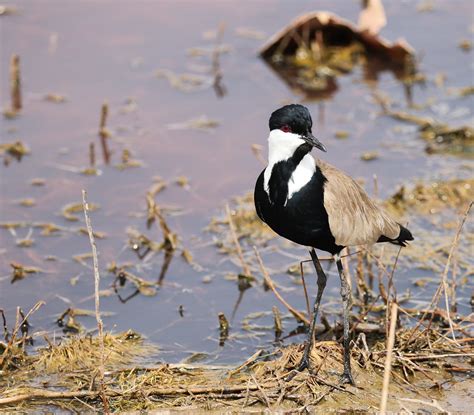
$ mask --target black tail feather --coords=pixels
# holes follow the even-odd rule
[[[407,246],[407,241],[411,241],[415,239],[414,238],[409,230],[403,226],[399,224],[400,228],[400,233],[398,237],[394,239],[389,238],[383,235],[376,241],[379,242],[387,242],[404,247]]]

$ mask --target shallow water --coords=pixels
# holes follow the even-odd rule
[[[104,320],[108,330],[134,329],[162,347],[159,360],[176,361],[197,352],[210,353],[209,359],[234,363],[248,356],[259,345],[271,346],[273,331],[262,329],[250,337],[241,327],[242,319],[250,313],[268,311],[277,303],[273,295],[257,286],[246,291],[231,326],[231,338],[220,348],[217,315],[222,310],[229,318],[239,294],[235,281],[224,279],[226,273],[238,273],[241,269],[218,254],[211,235],[203,230],[214,216],[222,216],[225,202],[252,189],[262,166],[249,149],[254,142],[265,146],[269,113],[284,102],[302,100],[274,75],[256,53],[263,41],[238,37],[236,28],[247,27],[272,35],[296,15],[313,10],[314,1],[247,1],[239,8],[229,2],[71,2],[66,5],[51,1],[10,4],[18,6],[18,14],[0,17],[2,105],[8,105],[8,61],[12,52],[21,56],[24,108],[19,118],[1,121],[1,142],[21,139],[32,151],[20,162],[13,161],[7,166],[1,166],[1,203],[0,222],[52,222],[63,227],[83,227],[82,212],[78,223],[67,222],[59,213],[65,204],[81,202],[81,189],[87,189],[89,201],[101,205],[91,216],[95,231],[106,232],[107,238],[97,241],[104,290],[114,278],[104,270],[110,261],[140,263],[136,256],[127,246],[126,228],[133,227],[160,241],[161,236],[156,227],[145,231],[145,193],[157,175],[170,183],[155,199],[162,207],[177,207],[179,214],[168,217],[169,225],[202,268],[197,271],[178,256],[173,259],[162,286],[155,297],[136,296],[124,305],[114,296],[101,298],[101,310],[115,313]],[[446,179],[472,176],[471,162],[446,155],[427,155],[414,127],[381,116],[369,93],[376,89],[393,99],[395,108],[406,109],[403,86],[388,71],[380,74],[377,83],[366,83],[360,69],[339,79],[339,89],[329,100],[305,102],[313,114],[317,133],[328,149],[325,159],[357,177],[365,178],[372,193],[372,175],[377,174],[380,197],[388,197],[401,184],[408,184],[418,179]],[[58,236],[41,237],[39,229],[33,229],[34,246],[30,248],[17,247],[14,240],[27,236],[29,226],[14,234],[0,228],[0,304],[12,324],[17,305],[26,310],[40,299],[47,303],[31,320],[34,329],[61,332],[54,321],[69,305],[93,310],[93,282],[91,269],[74,261],[73,256],[91,251],[87,236],[67,231]],[[391,41],[403,36],[422,55],[421,69],[428,77],[425,87],[414,86],[414,103],[423,104],[432,99],[434,103],[420,112],[454,125],[472,124],[473,97],[457,98],[434,85],[433,80],[438,73],[447,74],[446,87],[462,87],[472,84],[472,52],[464,52],[456,46],[462,38],[472,38],[472,1],[437,1],[432,12],[418,13],[416,1],[385,1],[389,25],[381,33]],[[190,47],[214,47],[214,40],[206,40],[204,33],[216,29],[222,21],[226,26],[222,42],[231,46],[230,52],[221,56],[223,83],[229,93],[219,99],[212,88],[190,93],[178,91],[165,79],[154,76],[157,69],[168,69],[176,73],[195,72],[211,59],[186,56]],[[97,132],[102,101],[109,101],[112,159],[111,166],[103,163]],[[356,22],[359,2],[319,1],[318,7]],[[204,115],[220,123],[213,131],[173,130],[167,126]],[[44,272],[10,284],[10,262],[39,267]],[[161,253],[146,261],[136,274],[148,280],[156,280],[162,263]],[[100,176],[85,176],[76,172],[89,164],[89,143],[94,142]],[[414,278],[424,273],[398,269],[396,286],[401,293],[411,286]],[[113,166],[119,163],[124,147],[144,166],[120,171]],[[337,310],[338,280],[332,269],[325,306]],[[275,270],[298,260],[269,254],[264,256],[266,265]],[[284,296],[298,308],[304,309],[302,290],[295,287]],[[49,93],[65,94],[66,103],[47,103],[42,97]],[[364,151],[378,150],[380,158],[366,163],[359,158]],[[172,182],[182,174],[190,179],[190,190],[185,190]],[[283,271],[274,276],[283,286],[292,286],[288,276]],[[460,311],[468,310],[467,294],[459,293]],[[333,138],[338,129],[351,132],[347,141]],[[35,198],[35,207],[23,207],[18,203],[23,198]],[[434,284],[416,295],[423,300],[430,298]],[[289,247],[288,251],[302,258],[306,252],[303,248]],[[45,178],[44,187],[31,186],[32,178]],[[79,320],[88,328],[95,327],[92,317]],[[294,320],[284,320],[287,333],[294,328]],[[271,313],[258,322],[271,327]],[[58,257],[58,261],[45,261],[47,255]],[[125,105],[131,97],[137,108]],[[178,312],[180,304],[184,309],[183,318]],[[211,283],[202,283],[210,275]]]

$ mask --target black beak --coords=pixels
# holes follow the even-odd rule
[[[319,149],[324,152],[328,152],[327,151],[324,145],[310,132],[309,132],[305,135],[300,137],[309,144]]]

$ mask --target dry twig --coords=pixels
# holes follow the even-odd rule
[[[11,110],[14,114],[22,109],[21,87],[20,64],[20,59],[18,55],[14,54],[11,58],[10,65],[10,71],[11,93]]]
[[[38,301],[29,311],[25,316],[21,316],[19,308],[17,310],[17,318],[16,323],[9,340],[0,357],[0,369],[5,365],[5,359],[9,356],[9,352],[15,344],[16,336],[18,332],[25,323],[27,323],[28,318],[34,313],[42,306],[46,303],[43,301]],[[6,322],[5,317],[2,309],[4,332],[7,333]]]
[[[446,296],[447,290],[447,276],[452,258],[454,252],[458,244],[462,229],[472,206],[473,202],[471,201],[468,206],[463,216],[460,221],[459,225],[452,243],[450,251],[446,265],[442,276],[442,280],[435,293],[430,304],[420,318],[418,322],[412,330],[407,340],[405,341],[404,346],[408,345],[411,340],[416,332],[419,328],[423,321],[434,305],[438,303],[441,293],[444,289]],[[449,304],[447,299],[445,296],[447,315],[447,317],[449,320],[450,329],[452,334],[453,340],[455,340],[452,322],[450,315],[449,308]],[[432,313],[430,320],[431,325],[435,313]]]
[[[226,212],[228,219],[231,232],[232,238],[234,242],[242,267],[243,274],[246,276],[251,276],[251,272],[249,268],[244,259],[242,249],[236,233],[235,227],[230,209],[228,205],[226,205]]]
[[[106,395],[104,379],[105,375],[105,349],[104,342],[103,323],[100,314],[100,277],[97,252],[94,235],[89,214],[89,206],[87,200],[87,195],[85,190],[82,190],[82,195],[84,215],[93,257],[94,280],[95,296],[95,313],[97,322],[100,351],[99,378],[100,388],[100,394],[103,404],[105,413],[109,413],[108,399]]]
[[[390,326],[389,335],[387,343],[386,357],[384,371],[383,382],[383,386],[380,407],[380,414],[385,415],[386,411],[388,396],[388,389],[390,380],[390,376],[392,364],[392,354],[395,338],[395,331],[397,319],[397,303],[392,303],[391,311],[390,316]]]
[[[267,271],[264,266],[262,259],[258,251],[256,246],[254,246],[254,250],[262,273],[265,282],[268,286],[273,292],[277,298],[289,311],[298,321],[303,323],[309,327],[309,321],[304,315],[294,308],[288,303],[283,298],[276,289],[276,288]]]

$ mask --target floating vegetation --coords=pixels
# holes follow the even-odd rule
[[[85,261],[91,259],[92,259],[92,253],[88,252],[89,253],[78,254],[73,256],[73,259],[80,264],[84,266],[89,267],[89,264]]]
[[[121,302],[125,303],[126,302],[138,294],[141,294],[145,296],[152,296],[156,295],[158,286],[157,282],[151,282],[137,276],[126,270],[125,267],[119,267],[114,263],[109,266],[108,270],[115,275],[115,279],[112,285],[114,290]],[[122,297],[119,291],[119,289],[124,287],[127,281],[131,283],[135,287],[135,291],[127,297]]]
[[[20,141],[15,141],[17,142],[9,143],[0,143],[0,155],[7,154],[19,161],[26,155],[30,153],[30,151],[27,146],[26,146]]]
[[[63,103],[67,101],[66,97],[63,95],[53,93],[49,93],[44,96],[44,100],[49,102],[56,103]]]
[[[98,239],[105,239],[107,235],[106,234],[106,233],[98,231],[93,231],[93,236]],[[88,235],[88,230],[84,227],[82,227],[78,229],[78,232],[83,235]]]
[[[163,78],[167,79],[171,86],[176,89],[183,92],[194,92],[209,88],[212,84],[213,80],[210,76],[194,74],[184,73],[186,74],[177,74],[169,70],[164,69],[160,69],[155,72],[155,76],[159,78]]]
[[[36,200],[33,198],[24,198],[19,201],[19,205],[25,207],[34,207],[36,204]]]
[[[56,321],[57,325],[62,328],[64,333],[72,333],[76,334],[80,332],[84,331],[82,325],[76,321],[76,309],[69,308],[60,315]]]
[[[255,211],[253,199],[253,193],[248,193],[243,196],[234,198],[231,211],[233,223],[235,227],[235,232],[238,239],[248,239],[255,243],[261,243],[269,240],[277,235],[259,219]],[[235,243],[231,233],[229,231],[229,220],[227,215],[222,218],[212,218],[207,230],[217,235],[215,242],[222,253],[234,252]]]
[[[240,37],[249,39],[258,40],[264,40],[266,36],[265,33],[259,30],[254,29],[245,27],[239,27],[235,29],[235,34]]]
[[[467,87],[457,88],[452,88],[448,90],[448,92],[453,93],[461,97],[465,97],[474,94],[474,86],[465,86]]]
[[[367,151],[360,155],[361,160],[366,161],[371,161],[379,158],[379,153],[376,151]]]
[[[434,9],[434,0],[423,0],[417,4],[417,8],[416,6],[418,12],[432,12]]]
[[[335,138],[341,139],[345,139],[349,137],[349,132],[344,130],[339,130],[334,133]]]
[[[159,193],[163,191],[167,186],[167,182],[162,178],[160,176],[157,176],[153,177],[153,182],[149,189],[147,193],[153,198]]]
[[[16,241],[16,246],[23,248],[29,248],[33,246],[34,244],[34,239],[31,238],[33,231],[33,230],[31,227],[26,237],[22,238],[17,238]]]
[[[83,212],[83,208],[81,203],[71,203],[64,206],[61,211],[62,216],[67,220],[73,222],[79,221],[79,217],[77,215],[78,213],[82,213]],[[99,205],[92,203],[89,204],[89,209],[90,211],[94,211],[98,209]]]
[[[430,183],[419,183],[409,189],[403,186],[387,200],[386,205],[398,214],[402,214],[408,209],[424,214],[433,214],[445,209],[453,209],[462,210],[470,202],[474,199],[474,179],[441,181]]]
[[[175,180],[176,184],[185,189],[188,190],[190,189],[189,178],[185,176],[178,176]]]
[[[468,126],[458,127],[451,127],[440,124],[432,124],[420,128],[420,137],[427,141],[426,151],[429,153],[443,153],[447,151],[454,154],[463,155],[474,155],[474,129]]]
[[[128,239],[129,237],[128,243],[130,247],[137,255],[140,259],[144,258],[148,253],[153,252],[159,252],[161,248],[161,244],[151,240],[147,236],[132,228],[128,228],[127,231]]]
[[[69,307],[57,318],[56,323],[57,325],[62,328],[64,333],[74,334],[81,333],[85,331],[84,327],[78,322],[77,317],[95,317],[95,311],[70,307]],[[113,313],[100,312],[102,316],[109,316],[113,314]]]
[[[198,71],[201,73],[193,73],[177,74],[169,70],[160,70],[156,71],[156,76],[160,78],[166,78],[172,87],[183,92],[194,92],[203,90],[212,87],[219,99],[226,95],[227,91],[226,87],[222,83],[223,74],[221,68],[220,58],[222,54],[228,53],[232,50],[231,46],[222,43],[222,39],[225,31],[225,24],[221,23],[216,31],[207,32],[204,36],[207,40],[215,40],[214,46],[189,48],[187,51],[188,56],[196,58],[204,57],[210,59],[209,66],[200,66]]]
[[[28,226],[26,222],[0,222],[0,228],[6,229],[9,230],[13,230],[19,228],[23,228],[27,226]]]
[[[46,180],[43,178],[33,178],[30,182],[31,185],[33,186],[40,187],[45,185],[46,184]]]
[[[419,137],[427,141],[426,150],[429,153],[449,153],[464,156],[471,156],[474,152],[474,130],[471,126],[452,127],[436,121],[431,118],[423,117],[403,111],[396,111],[391,109],[386,99],[377,95],[374,95],[375,100],[379,103],[383,110],[384,114],[398,120],[414,124],[419,126]]]
[[[21,264],[12,262],[10,265],[12,269],[11,282],[12,284],[27,277],[28,275],[41,273],[41,271],[39,268],[30,266],[25,266]]]
[[[215,120],[211,119],[204,115],[200,116],[181,123],[167,124],[167,128],[171,130],[176,130],[195,129],[201,131],[207,131],[212,130],[219,126],[219,122]]]
[[[122,152],[121,163],[117,164],[115,167],[120,170],[124,170],[129,168],[133,168],[142,167],[143,163],[142,162],[138,160],[132,159],[130,150],[124,148]]]
[[[32,227],[41,229],[41,231],[40,235],[45,236],[49,236],[56,235],[61,231],[65,229],[53,223],[34,223]]]
[[[460,49],[466,52],[469,52],[472,48],[472,41],[468,39],[462,39],[459,43],[458,45]]]

